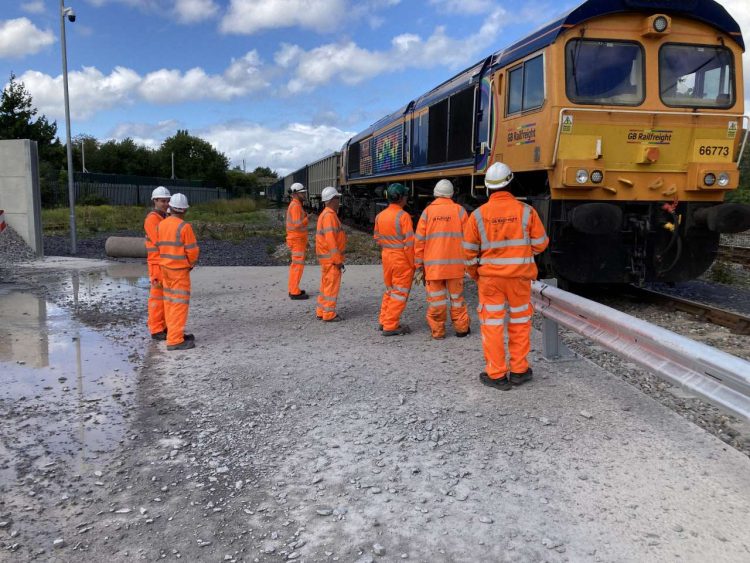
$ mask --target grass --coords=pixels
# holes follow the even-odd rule
[[[187,220],[192,223],[199,238],[214,238],[224,240],[242,240],[250,236],[266,236],[274,238],[283,237],[281,229],[272,227],[268,214],[263,211],[266,203],[247,198],[229,200],[216,200],[191,206],[186,216]],[[76,206],[76,230],[79,237],[86,237],[101,233],[121,231],[142,231],[144,218],[149,210],[136,206],[89,206]],[[57,208],[42,210],[43,231],[45,235],[67,235],[69,231],[69,212],[67,208]]]

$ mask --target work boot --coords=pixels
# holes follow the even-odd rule
[[[166,340],[167,336],[167,332],[168,331],[164,330],[163,331],[151,334],[151,338],[154,340],[158,341],[162,341]]]
[[[384,329],[382,324],[379,324],[378,326],[378,330],[382,332]]]
[[[506,391],[510,390],[512,386],[510,382],[506,376],[501,377],[496,379],[490,378],[486,372],[481,372],[479,378],[482,384],[499,390]]]
[[[531,368],[528,368],[524,373],[518,373],[510,372],[510,380],[513,385],[520,385],[526,382],[531,380],[533,376],[533,372]]]
[[[411,331],[408,325],[400,325],[397,329],[393,330],[383,330],[382,334],[387,337],[390,336],[402,335],[409,334]]]
[[[184,339],[181,343],[174,345],[168,345],[167,348],[168,351],[186,350],[194,348],[195,344],[193,340]]]
[[[445,339],[445,335],[440,335],[438,336],[432,335],[432,339],[435,340],[443,340]]]
[[[471,330],[469,326],[465,332],[456,332],[456,337],[462,338],[467,336],[471,334]]]
[[[301,293],[297,294],[289,294],[289,298],[293,300],[305,300],[309,299],[309,295],[307,295],[303,290]]]
[[[343,318],[341,316],[337,315],[331,319],[323,319],[324,322],[342,322],[343,320]]]
[[[193,334],[184,333],[183,335],[183,339],[186,340],[194,340],[195,338]]]

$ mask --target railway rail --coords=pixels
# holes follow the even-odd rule
[[[745,267],[750,267],[750,248],[744,247],[721,245],[719,251],[719,257],[724,260],[743,265]]]
[[[711,305],[671,295],[642,287],[631,286],[631,290],[634,296],[646,302],[657,304],[676,311],[682,311],[696,316],[705,321],[728,328],[735,334],[750,335],[750,317],[742,314],[724,309]]]

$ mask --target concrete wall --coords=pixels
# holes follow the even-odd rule
[[[0,209],[4,209],[6,221],[26,242],[40,258],[43,254],[41,219],[41,202],[37,142],[28,140],[0,140]]]

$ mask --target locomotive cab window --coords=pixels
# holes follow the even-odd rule
[[[659,77],[660,97],[665,105],[676,107],[726,108],[733,106],[735,102],[733,59],[732,52],[725,47],[677,44],[665,44],[659,51]]]
[[[644,57],[642,45],[633,42],[575,39],[568,42],[566,46],[566,94],[572,103],[598,105],[640,105],[645,98]]]
[[[543,55],[539,55],[510,70],[508,74],[507,115],[524,112],[539,108],[543,105],[545,96]]]

